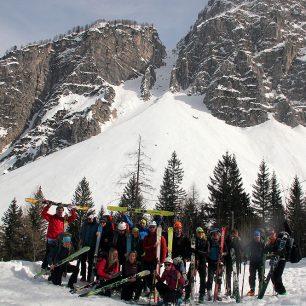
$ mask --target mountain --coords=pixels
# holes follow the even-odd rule
[[[162,59],[165,55],[165,50],[158,37],[156,30],[151,26],[142,26],[132,23],[123,24],[117,23],[97,22],[87,29],[62,36],[54,41],[43,44],[36,44],[20,49],[13,50],[0,60],[0,153],[0,160],[5,169],[12,170],[40,157],[51,153],[89,138],[100,133],[103,125],[117,116],[113,103],[116,98],[113,86],[142,75],[143,79],[141,86],[143,99],[147,100],[150,95],[150,90],[155,80],[154,69],[162,64]]]
[[[303,180],[306,176],[305,154],[306,150],[306,128],[300,125],[294,128],[285,125],[272,118],[264,123],[253,127],[243,128],[232,126],[213,116],[203,103],[203,96],[188,96],[185,92],[173,93],[168,91],[171,71],[177,57],[169,52],[164,66],[156,70],[156,82],[151,91],[152,96],[145,104],[141,98],[140,86],[142,77],[128,81],[114,88],[117,98],[114,104],[118,114],[116,121],[110,122],[103,132],[89,139],[39,159],[4,175],[0,176],[0,193],[1,197],[0,216],[6,209],[14,196],[20,205],[29,206],[23,202],[24,198],[29,196],[41,185],[46,198],[57,201],[70,202],[78,182],[85,176],[89,182],[96,208],[112,204],[117,205],[124,187],[118,183],[121,177],[129,170],[129,166],[136,161],[128,156],[138,148],[138,138],[141,134],[144,153],[151,158],[149,163],[155,171],[148,176],[155,190],[150,194],[145,195],[147,207],[153,207],[156,203],[164,171],[172,152],[176,150],[184,171],[183,187],[187,190],[195,183],[201,197],[207,201],[209,177],[213,175],[213,170],[219,160],[226,151],[236,155],[238,166],[242,173],[244,188],[251,193],[260,162],[264,158],[270,170],[275,170],[282,189],[289,188],[296,174]],[[281,195],[287,195],[286,191]]]
[[[46,198],[56,201],[70,202],[78,182],[85,176],[89,182],[96,206],[118,204],[123,187],[117,183],[134,161],[128,155],[137,149],[139,135],[141,135],[145,154],[151,158],[150,164],[155,171],[149,177],[155,190],[146,196],[148,208],[156,204],[165,166],[172,153],[175,149],[185,171],[183,185],[187,191],[194,183],[205,201],[208,197],[207,185],[218,161],[226,151],[235,154],[246,191],[250,193],[263,157],[271,172],[275,170],[285,201],[288,188],[296,175],[303,181],[306,177],[306,132],[303,109],[305,101],[305,55],[304,17],[305,1],[289,1],[277,8],[278,1],[224,1],[213,1],[199,14],[199,18],[189,34],[179,42],[177,51],[166,52],[153,27],[130,24],[99,23],[87,29],[61,37],[53,42],[14,50],[0,60],[0,133],[2,149],[0,168],[0,192],[1,198],[0,215],[15,196],[19,205],[41,185]],[[276,19],[281,23],[270,21]]]
[[[207,7],[198,15],[198,19],[190,31],[179,43],[179,56],[175,67],[172,72],[171,88],[173,92],[182,89],[188,89],[190,94],[204,94],[203,101],[213,115],[229,124],[242,127],[253,126],[269,120],[269,113],[277,120],[293,127],[299,124],[306,126],[306,81],[306,7],[306,1],[294,0],[283,1],[279,0],[210,0]]]

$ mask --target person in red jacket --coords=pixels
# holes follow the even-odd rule
[[[152,273],[145,278],[146,288],[147,294],[148,292],[148,288],[152,288],[153,278],[153,273],[156,268],[157,262],[157,246],[159,242],[157,242],[157,235],[156,231],[157,229],[157,225],[155,221],[151,221],[149,225],[149,231],[150,231],[149,235],[145,236],[143,244],[143,249],[145,253],[143,260],[144,270],[148,270]],[[160,259],[160,263],[163,263],[166,257],[167,251],[167,246],[165,238],[162,236],[160,241],[161,247]]]
[[[105,257],[98,261],[97,266],[97,274],[100,281],[100,283],[98,287],[97,288],[110,284],[120,279],[121,278],[119,270],[120,265],[119,264],[118,252],[115,248],[111,248],[108,254],[108,258],[105,258]],[[110,296],[111,294],[111,290],[106,290],[106,292],[102,295]]]
[[[155,270],[154,272],[157,280],[156,287],[162,299],[157,305],[162,305],[170,303],[175,303],[175,305],[181,305],[182,301],[181,297],[183,292],[183,288],[185,284],[185,280],[181,273],[177,271],[173,263],[173,258],[167,257],[164,262],[165,269],[161,277]]]
[[[47,204],[41,212],[41,216],[48,222],[47,237],[46,252],[45,257],[43,260],[41,268],[46,270],[48,267],[48,255],[57,245],[57,241],[58,235],[64,231],[65,219],[69,224],[76,220],[76,214],[75,209],[70,206],[67,209],[71,212],[71,216],[63,216],[64,211],[64,207],[60,205],[56,207],[56,213],[52,215],[47,212],[51,206],[48,201],[44,202]]]

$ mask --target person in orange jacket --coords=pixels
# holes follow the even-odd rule
[[[41,268],[46,270],[48,267],[48,256],[52,249],[57,246],[57,241],[58,235],[64,231],[65,225],[65,220],[70,224],[76,220],[76,212],[72,205],[67,207],[70,212],[70,216],[63,216],[64,212],[64,207],[60,205],[56,207],[56,213],[52,215],[48,211],[51,205],[47,200],[43,203],[47,204],[42,211],[41,215],[48,223],[47,235],[46,236],[47,240],[45,257],[44,257]]]

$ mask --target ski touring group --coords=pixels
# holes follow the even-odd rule
[[[69,216],[64,215],[64,206],[57,205],[55,215],[49,212],[52,202],[43,201],[44,207],[40,215],[48,222],[46,252],[40,272],[34,278],[48,274],[48,280],[55,285],[61,285],[63,276],[71,272],[67,285],[72,293],[77,293],[81,298],[96,295],[111,296],[120,292],[121,299],[129,303],[160,305],[192,305],[205,303],[211,301],[233,300],[239,303],[244,295],[243,291],[247,260],[249,263],[249,290],[245,295],[252,297],[263,298],[270,279],[276,295],[286,295],[286,290],[281,278],[287,261],[298,262],[300,258],[297,246],[291,237],[290,228],[286,225],[283,230],[277,232],[271,227],[267,232],[256,228],[247,244],[242,241],[236,228],[231,230],[224,227],[211,227],[206,231],[199,226],[190,238],[185,236],[181,221],[176,221],[171,227],[165,227],[164,218],[174,213],[153,211],[160,215],[153,220],[140,219],[138,223],[134,225],[132,214],[122,213],[122,220],[115,225],[111,215],[105,215],[98,220],[94,214],[88,214],[80,232],[80,248],[73,251],[71,234],[65,231],[65,222],[71,223],[76,220],[75,206],[68,206]],[[269,260],[270,268],[265,278],[265,260]],[[243,283],[239,285],[239,273],[243,273]],[[82,286],[76,286],[80,274]],[[77,258],[77,264],[69,263]],[[195,281],[199,282],[199,286],[195,286]],[[256,284],[256,273],[259,277]]]

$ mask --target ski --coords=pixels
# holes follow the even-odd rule
[[[133,278],[142,278],[150,274],[150,272],[149,270],[145,270],[143,271],[138,273],[134,275],[127,278],[122,279],[110,284],[103,286],[103,283],[101,288],[94,288],[87,292],[79,295],[79,297],[86,297],[96,295],[100,293],[102,293],[109,289],[110,289],[121,286],[123,284],[129,282],[130,279]]]
[[[275,269],[278,263],[279,258],[277,256],[270,258],[270,264],[269,262],[270,268],[268,275],[264,278],[264,279],[262,283],[261,288],[258,295],[258,299],[262,299],[264,296],[270,280]]]
[[[158,244],[157,245],[156,254],[157,262],[156,267],[156,271],[159,276],[160,272],[160,260],[161,246],[162,228],[160,225],[157,228],[157,233],[156,240]],[[154,302],[157,303],[159,299],[158,294],[158,292],[156,288],[154,288]],[[156,279],[155,280],[156,282]]]
[[[172,259],[172,253],[173,237],[173,227],[168,227],[167,234],[168,232],[168,257],[171,257]]]
[[[128,234],[128,236],[126,238],[126,251],[127,255],[131,252],[132,248],[132,234]]]
[[[142,213],[146,213],[155,215],[166,216],[174,216],[174,212],[158,210],[143,209],[137,208],[133,208],[114,206],[107,206],[107,209],[111,211],[127,212]]]
[[[93,263],[92,267],[91,267],[90,282],[93,282],[94,280],[95,275],[96,271],[96,266],[98,258],[99,246],[100,246],[101,234],[103,233],[99,232],[98,231],[97,235],[95,247]],[[103,228],[102,229],[103,231]]]
[[[29,203],[36,205],[43,205],[50,204],[55,206],[59,206],[60,205],[64,207],[68,207],[70,205],[77,210],[84,211],[86,211],[90,208],[86,206],[80,206],[71,204],[67,204],[58,202],[54,202],[49,200],[39,200],[32,198],[25,198],[25,200],[28,204]]]
[[[99,285],[99,282],[98,281],[95,281],[91,282],[85,285],[79,287],[75,287],[75,288],[70,290],[70,293],[75,294],[75,293],[79,293],[83,290],[86,289],[95,287],[93,288],[95,288],[98,283]]]
[[[86,246],[82,248],[68,256],[60,261],[54,265],[55,268],[60,266],[72,260],[82,254],[90,250],[90,247],[88,246]],[[34,277],[35,279],[48,273],[51,270],[45,269],[34,275]]]
[[[213,301],[216,301],[218,295],[219,287],[219,278],[222,278],[222,267],[221,263],[223,250],[224,249],[224,245],[226,229],[225,227],[222,227],[221,232],[220,250],[219,260],[217,266],[216,276],[215,283],[214,292]]]
[[[195,305],[195,285],[196,263],[196,259],[194,249],[195,251],[196,245],[196,240],[194,236],[194,234],[191,239],[191,248],[193,251],[191,255],[190,266],[190,305],[193,306]]]
[[[239,290],[239,286],[238,269],[238,265],[235,250],[236,249],[232,248],[230,250],[230,254],[232,262],[233,280],[233,295],[236,301],[236,303],[240,303],[241,301],[241,299]]]

